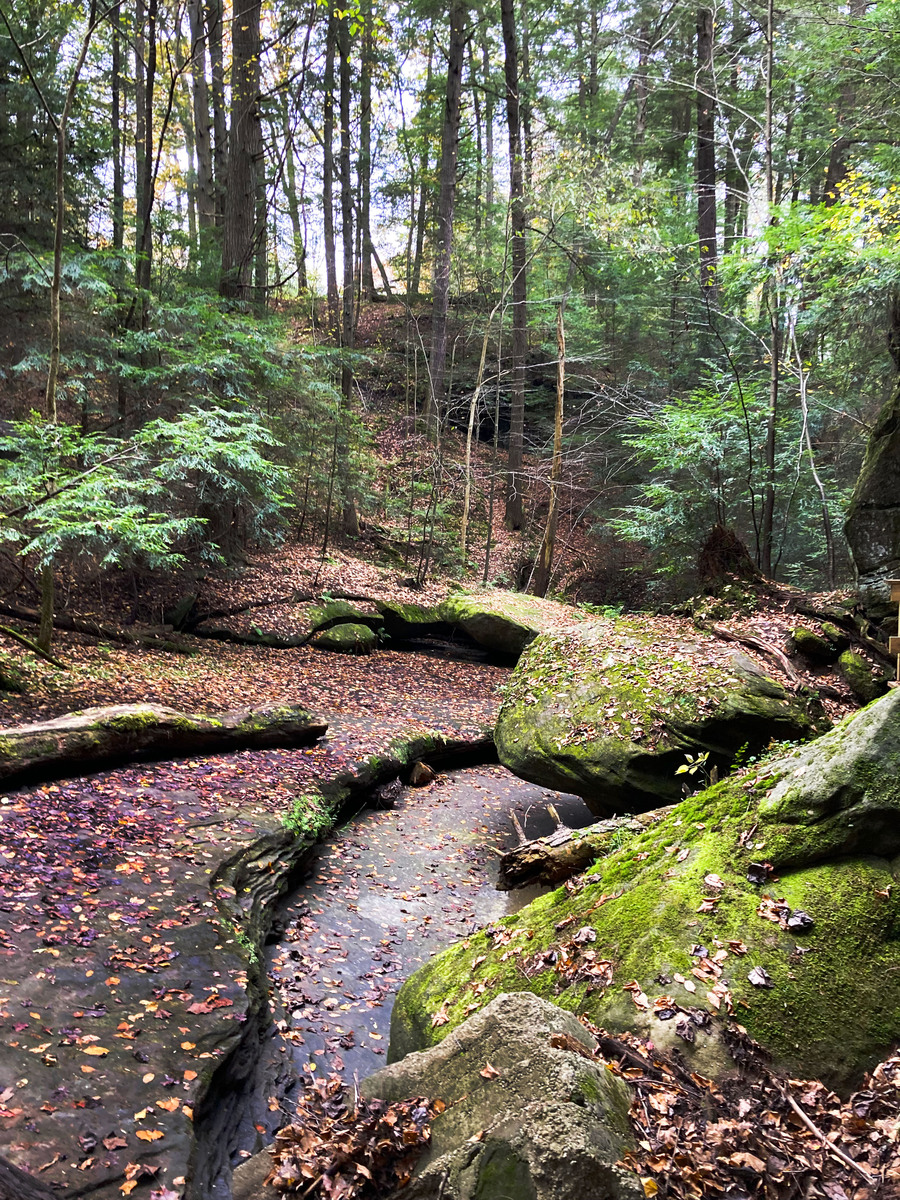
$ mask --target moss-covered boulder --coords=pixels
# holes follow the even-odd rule
[[[822,665],[834,662],[838,656],[839,652],[838,644],[823,634],[818,633],[803,626],[798,626],[791,631],[790,640],[792,650],[814,665]]]
[[[325,600],[320,604],[310,608],[307,613],[311,636],[321,631],[345,624],[365,625],[376,631],[380,628],[383,622],[381,614],[375,606],[363,607],[345,600]]]
[[[37,777],[48,778],[90,771],[97,767],[134,758],[165,758],[261,747],[309,745],[325,733],[328,725],[299,706],[284,705],[207,714],[187,714],[164,706],[144,704],[91,708],[41,722],[0,729],[0,781],[7,784]]]
[[[853,1082],[900,1038],[900,994],[893,983],[900,967],[900,694],[894,691],[808,746],[795,749],[684,801],[658,823],[624,840],[582,877],[439,955],[406,982],[394,1007],[390,1059],[437,1043],[477,1007],[504,991],[527,989],[614,1031],[630,1029],[683,1050],[703,1073],[720,1076],[734,1067],[728,1048],[738,1021],[771,1055],[777,1067],[843,1087]]]
[[[674,644],[652,624],[636,617],[593,621],[567,632],[539,635],[524,652],[510,680],[494,734],[501,763],[522,777],[545,786],[581,795],[597,815],[652,808],[680,799],[682,777],[676,774],[687,753],[709,753],[708,766],[728,767],[741,747],[754,754],[773,740],[803,740],[827,725],[817,703],[788,694],[780,685],[760,672],[750,659],[699,633],[681,634]]]
[[[367,655],[373,652],[377,645],[378,639],[376,632],[368,625],[352,622],[332,626],[316,634],[312,639],[311,643],[316,649],[338,653]]]
[[[860,655],[847,649],[839,656],[837,666],[838,672],[847,684],[855,698],[862,704],[867,704],[882,695],[887,689],[887,682],[882,678],[876,677],[869,663]]]
[[[497,653],[516,657],[542,632],[577,623],[580,615],[575,610],[552,601],[519,593],[498,590],[481,593],[458,592],[451,595],[441,604],[438,611],[442,620],[463,629],[475,642]]]

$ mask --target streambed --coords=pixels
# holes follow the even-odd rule
[[[509,893],[496,890],[498,854],[519,842],[510,814],[515,812],[529,839],[549,833],[557,826],[546,809],[552,803],[565,824],[578,829],[596,820],[580,799],[526,783],[498,765],[452,770],[425,788],[404,788],[393,810],[360,812],[335,831],[321,847],[307,880],[288,902],[284,912],[285,933],[267,956],[275,1011],[298,1077],[338,1073],[350,1084],[385,1064],[393,1000],[404,979],[443,947],[518,909],[545,889],[538,886]]]

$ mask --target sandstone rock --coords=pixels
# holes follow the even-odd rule
[[[583,1200],[586,1194],[601,1200],[636,1200],[644,1194],[637,1177],[614,1165],[632,1142],[627,1116],[630,1099],[626,1086],[590,1057],[594,1040],[572,1015],[528,992],[500,995],[431,1051],[411,1055],[363,1081],[362,1094],[394,1102],[417,1094],[440,1098],[449,1106],[432,1124],[432,1141],[409,1186],[399,1194],[412,1200],[431,1200],[440,1193],[446,1200],[483,1200],[508,1196],[523,1200]],[[553,1041],[584,1048],[584,1053],[553,1045]]]
[[[485,983],[484,1001],[502,992],[528,989],[613,1031],[632,1030],[664,1047],[677,1046],[702,1074],[720,1078],[734,1069],[726,1033],[727,1020],[737,1020],[767,1049],[776,1068],[807,1078],[818,1076],[837,1089],[850,1087],[900,1039],[900,998],[891,981],[900,970],[900,857],[900,691],[893,691],[810,744],[760,762],[750,771],[688,798],[642,833],[626,833],[574,886],[551,893],[434,958],[403,985],[392,1014],[391,1058],[435,1044],[462,1022],[473,1001],[472,982]],[[751,972],[764,969],[773,986],[754,988]],[[694,1041],[681,1040],[685,1017]],[[447,1024],[432,1024],[437,1011]]]
[[[724,651],[721,643],[699,633],[681,643],[675,656],[641,620],[621,618],[615,621],[595,621],[569,633],[539,635],[523,654],[509,682],[494,734],[500,761],[519,776],[547,787],[579,794],[598,816],[658,807],[680,799],[682,778],[676,774],[687,753],[709,753],[709,765],[728,769],[739,749],[753,755],[773,740],[803,740],[827,725],[819,706],[790,695],[743,654]]]

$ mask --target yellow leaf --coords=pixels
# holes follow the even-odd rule
[[[645,1197],[655,1197],[658,1193],[658,1186],[652,1178],[642,1176],[641,1181],[644,1191]]]
[[[142,1081],[145,1085],[151,1082],[155,1079],[155,1074],[152,1072],[146,1072],[142,1077]]]
[[[174,1097],[166,1100],[160,1100],[156,1102],[156,1107],[169,1112],[173,1112],[179,1107],[180,1103],[178,1097]]]
[[[84,1048],[83,1053],[87,1055],[101,1057],[105,1056],[109,1053],[109,1049],[96,1045],[95,1045]]]
[[[159,1130],[136,1130],[136,1137],[144,1141],[151,1142],[158,1140],[164,1137],[163,1131]]]
[[[125,1195],[130,1195],[133,1190],[137,1187],[138,1180],[129,1180],[121,1186],[119,1190]]]

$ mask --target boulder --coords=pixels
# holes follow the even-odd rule
[[[479,1013],[463,1023],[438,1046],[424,1053],[415,1053],[367,1078],[360,1087],[363,1095],[392,1102],[419,1095],[442,1099],[448,1108],[433,1121],[431,1143],[402,1196],[412,1200],[484,1200],[506,1196],[524,1200],[582,1200],[586,1193],[600,1200],[636,1200],[644,1194],[638,1178],[615,1164],[632,1143],[628,1117],[630,1098],[626,1085],[592,1057],[595,1040],[572,1015],[528,992],[498,995]]]
[[[893,691],[812,743],[783,753],[684,801],[642,833],[623,832],[614,847],[581,877],[440,954],[407,980],[397,998],[392,1017],[390,1060],[438,1043],[471,1014],[473,1004],[485,1004],[502,992],[527,989],[614,1032],[630,1029],[664,1047],[677,1046],[702,1074],[720,1078],[732,1071],[730,1022],[737,1021],[765,1048],[776,1068],[799,1077],[818,1077],[837,1089],[849,1088],[900,1039],[900,995],[892,983],[900,966],[900,691]]]
[[[91,708],[45,721],[0,729],[0,780],[7,784],[31,778],[45,778],[92,770],[108,764],[135,758],[168,758],[250,748],[309,745],[326,732],[327,725],[300,706],[281,705],[208,714],[188,714],[160,705],[143,704]]]
[[[847,684],[856,700],[865,706],[888,690],[884,679],[876,678],[870,665],[862,656],[848,649],[839,656],[837,665],[838,672]]]
[[[814,665],[822,665],[834,662],[839,653],[838,643],[803,626],[799,626],[791,630],[790,638],[793,650]]]
[[[373,652],[378,642],[377,634],[370,626],[354,622],[333,625],[316,634],[311,640],[311,644],[316,649],[338,653],[367,655]]]
[[[575,611],[552,601],[519,593],[498,590],[477,594],[458,592],[451,595],[441,604],[438,611],[442,620],[463,629],[475,642],[495,652],[515,658],[545,629],[551,629],[562,620],[571,625],[576,618]]]
[[[897,386],[883,407],[870,437],[865,457],[849,507],[844,529],[852,557],[860,596],[869,611],[877,615],[889,615],[892,611],[887,580],[900,577],[900,386]]]
[[[748,657],[699,632],[681,638],[676,652],[649,625],[633,617],[594,621],[569,632],[540,634],[523,654],[509,682],[494,734],[500,761],[517,775],[544,786],[580,795],[598,816],[653,808],[679,800],[683,775],[676,774],[688,754],[709,753],[709,767],[728,768],[740,750],[753,755],[774,740],[804,740],[828,724],[818,703],[791,695],[779,684],[763,674]]]

